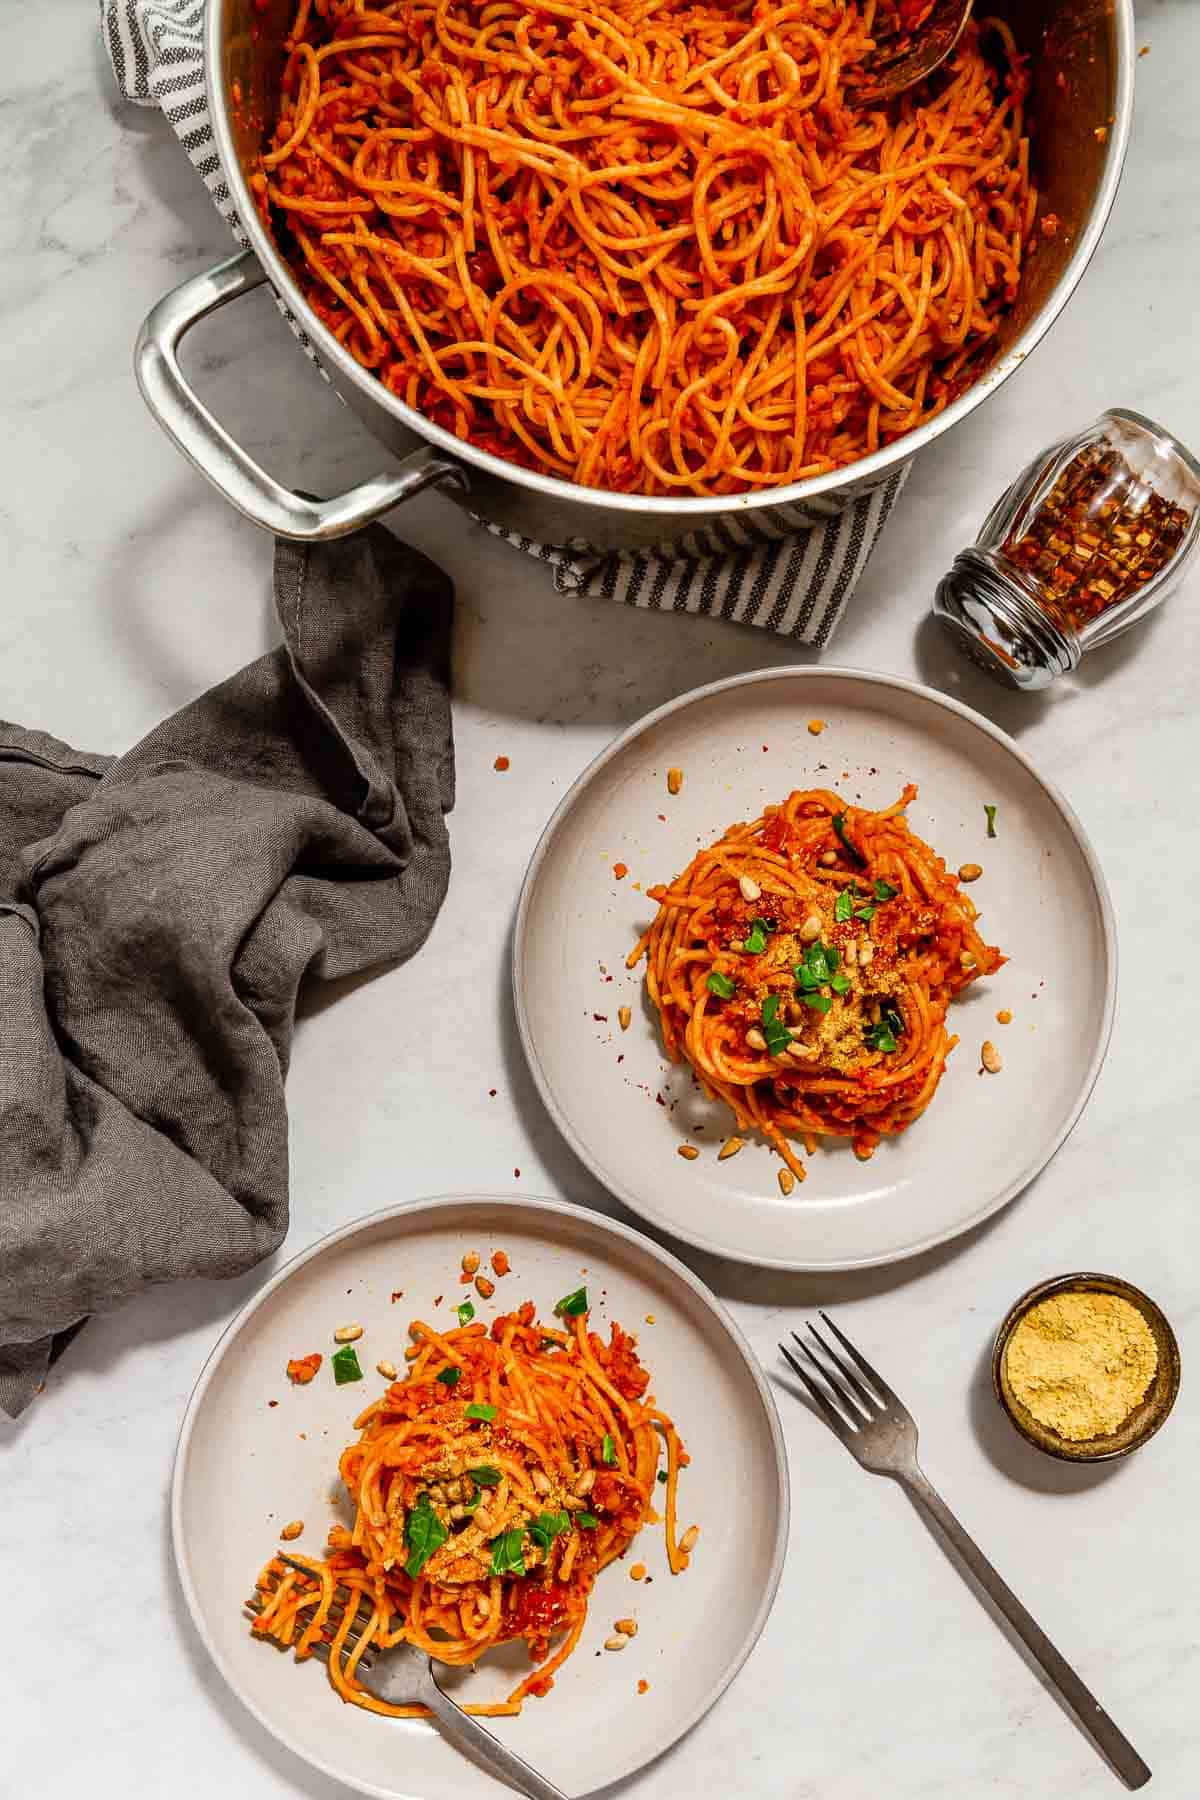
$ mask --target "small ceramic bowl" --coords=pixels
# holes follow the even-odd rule
[[[1051,1455],[1073,1462],[1093,1462],[1123,1457],[1141,1446],[1158,1431],[1173,1407],[1180,1383],[1180,1355],[1174,1332],[1158,1305],[1140,1290],[1118,1277],[1081,1271],[1054,1278],[1029,1289],[1011,1308],[997,1333],[992,1360],[993,1383],[997,1397],[1016,1429],[1033,1445]],[[1007,1345],[1018,1323],[1037,1303],[1056,1295],[1074,1291],[1118,1295],[1138,1309],[1155,1338],[1158,1352],[1156,1372],[1144,1397],[1114,1433],[1086,1440],[1069,1441],[1041,1423],[1014,1394],[1008,1380],[1006,1361]]]

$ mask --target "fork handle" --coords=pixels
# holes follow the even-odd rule
[[[1151,1778],[1151,1770],[1078,1675],[1074,1671],[972,1539],[919,1467],[913,1475],[904,1475],[900,1479],[940,1536],[949,1544],[1024,1642],[1055,1689],[1072,1709],[1087,1732],[1131,1790],[1143,1787]]]
[[[532,1800],[569,1800],[562,1791],[507,1747],[477,1719],[461,1708],[431,1679],[422,1696],[451,1739],[461,1748],[474,1754],[492,1770]]]

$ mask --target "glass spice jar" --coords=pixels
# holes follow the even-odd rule
[[[1020,689],[1037,690],[1076,666],[1085,653],[1112,638],[1157,605],[1176,584],[1200,540],[1200,464],[1176,439],[1144,416],[1125,410],[1110,410],[1088,428],[1036,457],[992,508],[973,547],[962,552],[939,584],[932,610],[963,649],[996,677]]]

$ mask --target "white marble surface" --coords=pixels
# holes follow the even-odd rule
[[[923,623],[933,581],[1016,466],[1062,427],[1117,402],[1158,414],[1194,445],[1200,438],[1200,376],[1196,368],[1200,11],[1194,0],[1139,0],[1140,62],[1135,144],[1105,244],[1052,338],[993,402],[921,462],[835,646],[837,660],[920,676],[967,699],[1018,735],[1078,807],[1109,873],[1119,917],[1123,975],[1114,1048],[1085,1118],[1053,1166],[1006,1214],[960,1243],[899,1267],[845,1279],[786,1278],[689,1258],[731,1306],[763,1356],[803,1306],[834,1301],[920,1415],[929,1471],[1153,1765],[1162,1800],[1192,1800],[1200,1790],[1195,1500],[1200,1458],[1193,1367],[1171,1424],[1145,1454],[1101,1473],[1078,1473],[1025,1452],[988,1398],[986,1359],[992,1327],[1011,1299],[1037,1277],[1084,1265],[1121,1271],[1160,1298],[1200,1368],[1196,1276],[1196,1004],[1186,950],[1197,914],[1197,580],[1152,622],[1039,701],[1009,696],[954,659]],[[0,405],[5,600],[0,612],[0,713],[111,752],[270,642],[269,549],[177,457],[141,408],[129,353],[142,313],[176,279],[227,252],[222,226],[162,121],[117,103],[94,34],[95,8],[59,0],[18,8],[0,8],[5,81],[0,104]],[[460,797],[452,822],[455,880],[434,936],[414,964],[312,1011],[300,1029],[292,1078],[293,1252],[341,1220],[408,1193],[510,1186],[605,1204],[538,1106],[515,1041],[505,971],[510,912],[534,837],[566,784],[616,729],[687,684],[804,654],[753,632],[557,599],[544,575],[432,496],[407,510],[400,529],[450,568],[459,586],[456,719]],[[179,1416],[204,1355],[263,1270],[237,1285],[164,1291],[85,1331],[22,1423],[1,1426],[5,1614],[0,1793],[56,1800],[148,1782],[180,1799],[339,1800],[343,1792],[276,1747],[226,1693],[187,1624],[171,1569],[165,1501]],[[744,1800],[954,1800],[1114,1793],[1114,1780],[973,1598],[895,1490],[862,1474],[808,1413],[784,1405],[796,1497],[790,1560],[768,1632],[731,1694],[699,1730],[629,1791],[679,1800],[703,1787]],[[283,477],[320,489],[373,469],[378,450],[307,368],[262,296],[210,327],[191,356],[221,412]],[[451,1072],[427,1036],[450,954],[487,1000]]]

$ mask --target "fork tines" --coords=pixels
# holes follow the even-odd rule
[[[802,1382],[831,1427],[842,1436],[881,1415],[895,1399],[893,1392],[824,1311],[818,1315],[858,1368],[865,1382],[845,1358],[822,1335],[811,1321],[807,1322],[808,1331],[825,1358],[818,1357],[808,1342],[794,1331],[791,1335],[807,1363],[803,1363],[782,1343],[779,1347],[787,1363]]]
[[[326,1626],[339,1627],[349,1604],[353,1604],[352,1622],[344,1640],[344,1648],[348,1653],[353,1651],[370,1619],[370,1608],[365,1606],[364,1596],[354,1592],[341,1583],[336,1583],[334,1590],[334,1599],[326,1618]],[[256,1617],[264,1611],[264,1593],[257,1588],[254,1593],[245,1603],[246,1610]],[[329,1642],[318,1636],[310,1644],[311,1651],[322,1663],[329,1660]],[[276,1558],[298,1573],[312,1579],[312,1571],[280,1551]],[[358,1662],[358,1668],[369,1669],[374,1659],[369,1649],[364,1651]],[[271,1639],[279,1649],[292,1649],[295,1645],[282,1645]]]

